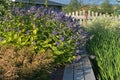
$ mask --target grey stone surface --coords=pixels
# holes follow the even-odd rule
[[[73,65],[66,65],[65,68],[63,78],[63,80],[73,80]]]
[[[72,64],[66,66],[65,69],[63,77],[63,80],[96,80],[94,75],[92,67],[90,63],[90,61],[88,57],[86,57],[82,58],[79,62],[76,62]]]
[[[84,62],[83,66],[84,72],[85,80],[96,80],[94,74],[92,67],[88,58],[87,56],[84,60]]]

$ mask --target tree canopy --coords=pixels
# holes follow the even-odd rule
[[[105,0],[101,5],[101,12],[104,13],[112,13],[113,12],[112,7],[112,6],[109,1],[110,0]]]
[[[70,12],[78,10],[81,6],[81,1],[75,0],[71,0],[69,4],[62,9],[66,11],[66,12]]]

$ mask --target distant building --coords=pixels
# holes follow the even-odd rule
[[[31,5],[42,6],[40,5],[45,6],[45,0],[13,0],[14,2],[19,3],[21,2],[25,4],[26,5],[27,4]],[[64,6],[64,4],[59,3],[52,1],[48,0],[48,7],[50,7],[54,9],[62,9],[62,6]]]

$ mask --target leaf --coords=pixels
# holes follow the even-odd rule
[[[19,37],[17,41],[18,44],[22,43],[21,42],[21,37]]]
[[[38,30],[36,27],[33,31],[33,34],[36,35]]]
[[[57,51],[57,47],[53,46],[50,46],[50,47],[53,51]]]
[[[44,41],[43,44],[45,44],[49,43],[52,39],[48,39]]]
[[[51,44],[46,44],[41,46],[44,48],[51,47]]]
[[[65,52],[63,52],[56,50],[55,49],[54,54],[59,55],[63,54]]]
[[[17,39],[18,37],[18,35],[16,34],[14,34],[13,39]]]
[[[45,51],[45,49],[41,48],[40,51],[42,53],[46,52]]]

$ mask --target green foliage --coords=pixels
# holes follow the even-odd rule
[[[77,0],[71,0],[71,1],[67,6],[63,7],[63,10],[67,12],[72,12],[77,10],[80,9],[81,5],[81,3]]]
[[[11,0],[3,0],[1,1],[0,2],[0,16],[4,16],[3,15],[8,12],[5,11],[9,9],[7,8],[13,7],[11,6],[15,6],[13,5]]]
[[[90,7],[90,10],[95,12],[99,12],[98,6],[96,4],[92,4]]]
[[[18,74],[23,77],[27,77],[27,79],[24,80],[27,80],[28,78],[28,76],[30,76],[29,78],[33,80],[33,75],[35,78],[36,74],[42,74],[41,72],[39,73],[39,69],[37,68],[43,68],[47,66],[49,67],[49,64],[41,65],[43,64],[41,63],[48,62],[52,60],[42,60],[44,61],[40,60],[44,58],[45,59],[50,57],[48,56],[47,51],[49,50],[52,52],[48,52],[49,54],[53,56],[52,59],[53,61],[54,60],[55,65],[58,64],[64,64],[67,62],[71,62],[73,59],[77,49],[81,48],[84,43],[85,43],[86,39],[86,32],[84,32],[78,23],[76,19],[73,19],[69,16],[65,16],[65,14],[64,13],[43,7],[43,6],[38,8],[34,6],[33,5],[30,9],[28,5],[27,8],[28,9],[22,7],[19,5],[21,7],[12,7],[8,6],[6,9],[3,3],[4,9],[3,11],[0,18],[0,44],[4,47],[3,45],[5,45],[9,46],[9,44],[12,44],[12,46],[7,48],[7,50],[11,49],[10,55],[7,56],[7,54],[10,52],[5,51],[6,54],[8,61],[7,63],[11,65],[6,65],[5,72],[8,68],[8,67],[12,65],[14,68],[14,65],[19,64],[15,61],[17,60],[20,61],[16,58],[18,58],[22,56],[22,60],[24,60],[25,58],[26,63],[19,66],[24,70],[20,70],[20,73],[10,71],[10,77],[13,77],[10,79],[14,80],[12,78],[15,77],[15,80],[17,80]],[[33,58],[34,60],[37,56],[38,61],[37,59],[36,64],[32,64]],[[1,73],[0,78],[3,73],[4,76],[1,78],[7,77],[7,75],[4,75],[4,72],[0,72]],[[41,77],[42,77],[46,80],[47,76],[45,75],[41,75]],[[0,50],[1,51],[2,51],[2,56],[4,56],[4,50]],[[1,56],[0,54],[0,58],[1,62],[3,59],[6,60],[4,57],[2,60],[1,61]],[[14,70],[19,71],[18,68]],[[7,4],[7,1],[5,1],[5,4]],[[5,66],[3,62],[3,64],[4,66],[0,68],[2,68]],[[32,76],[32,73],[35,73],[35,75],[33,74]],[[32,50],[30,47],[32,46]],[[44,54],[43,56],[42,54],[43,52]],[[34,69],[33,67],[35,67],[35,71]],[[44,73],[44,69],[42,72]],[[35,54],[35,56],[32,55]],[[22,62],[21,60],[20,63]],[[19,52],[19,56],[18,54]]]
[[[47,8],[48,6],[48,0],[45,0],[45,4]]]
[[[96,60],[94,62],[94,67],[97,73],[98,73],[97,78],[98,76],[99,80],[119,80],[120,78],[120,61],[119,63],[120,59],[120,29],[119,25],[120,27],[120,22],[110,18],[106,19],[107,18],[101,18],[100,20],[100,18],[96,20],[92,22],[92,23],[89,27],[89,31],[91,36],[87,43],[87,51],[91,54],[95,55],[96,56]]]
[[[15,8],[16,10],[15,12],[13,8],[12,11],[13,9],[12,13],[10,12],[4,16],[3,20],[0,21],[1,25],[0,26],[0,44],[12,44],[16,46],[21,47],[33,45],[34,49],[36,52],[37,53],[39,51],[44,52],[49,49],[52,50],[52,53],[55,57],[55,63],[63,63],[70,62],[73,58],[74,56],[70,53],[74,53],[76,52],[77,44],[75,43],[84,41],[85,40],[81,38],[82,35],[84,35],[84,32],[83,30],[79,31],[78,33],[77,30],[79,30],[79,26],[78,24],[76,28],[76,24],[74,25],[71,24],[77,23],[75,21],[74,23],[60,22],[59,20],[53,19],[55,18],[51,16],[46,14],[39,17],[37,17],[37,15],[41,15],[41,13],[35,13],[31,11],[27,10],[29,11],[26,13],[24,11],[22,12],[23,9],[19,10],[20,9]],[[73,27],[71,29],[70,25],[71,26]],[[81,36],[80,35],[79,32],[81,33]],[[71,20],[73,19],[68,18]],[[32,9],[34,9],[33,7]],[[66,19],[68,19],[67,17]]]
[[[119,15],[120,13],[120,5],[119,4],[115,4],[114,6],[113,4],[114,15]]]
[[[120,5],[118,4],[110,4],[109,0],[105,0],[104,2],[99,5],[95,4],[95,3],[90,6],[90,10],[96,12],[98,12],[104,14],[109,13],[107,14],[112,14],[116,15],[120,14],[120,10],[119,12],[120,8]]]
[[[104,0],[106,1],[101,4],[101,9],[100,9],[102,13],[113,13],[112,5],[109,3],[109,0]]]
[[[71,0],[70,4],[71,8],[72,10],[73,8],[73,10],[78,8],[78,0]],[[71,7],[74,6],[74,8]]]
[[[34,18],[32,15],[30,17],[28,16],[15,17],[11,15],[9,15],[11,20],[7,21],[7,24],[6,21],[2,21],[2,24],[0,28],[1,31],[0,34],[3,38],[4,36],[4,41],[0,41],[0,44],[7,44],[11,43],[17,46],[21,46],[20,47],[32,45],[34,46],[35,51],[39,51],[44,52],[48,49],[52,49],[53,50],[53,54],[56,55],[64,54],[68,56],[69,56],[70,52],[72,48],[72,46],[74,46],[73,42],[72,44],[70,40],[71,39],[67,39],[67,40],[62,42],[62,41],[59,40],[60,37],[62,37],[62,33],[61,35],[52,36],[51,34],[53,33],[53,29],[56,27],[58,31],[61,31],[61,28],[59,27],[64,27],[64,24],[62,24],[56,21],[52,21],[52,22],[47,20],[47,17],[40,18],[39,20]],[[71,31],[66,29],[64,34],[65,36],[69,36]],[[59,42],[60,42],[60,44],[57,48],[56,46],[56,43]],[[6,28],[5,26],[7,25],[8,27]]]

